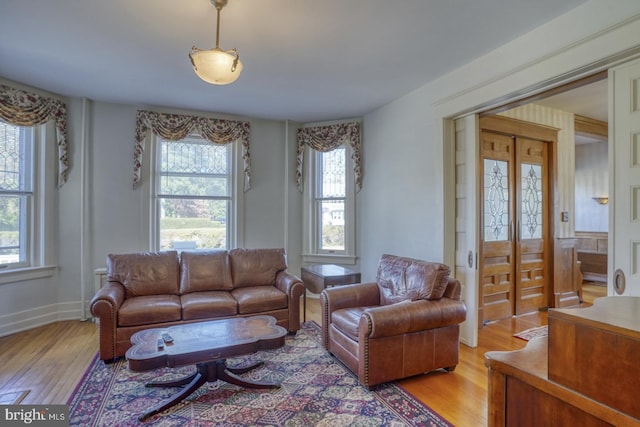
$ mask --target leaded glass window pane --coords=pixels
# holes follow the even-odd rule
[[[17,126],[0,121],[0,265],[27,263],[29,215],[29,205],[33,196],[32,179],[32,171],[33,157],[31,129]]]
[[[317,224],[317,237],[318,251],[331,253],[345,251],[345,210],[347,185],[346,180],[346,172],[347,152],[345,147],[339,147],[331,151],[325,152],[317,152],[316,157],[317,172],[316,187],[316,215],[319,220]]]
[[[508,232],[510,218],[509,217],[509,189],[508,162],[490,159],[484,159],[484,179],[483,183],[484,189],[484,241],[503,241],[509,239]]]
[[[159,152],[158,191],[157,198],[159,218],[159,246],[160,250],[173,249],[181,250],[192,249],[228,248],[230,235],[232,180],[231,145],[216,145],[197,136],[190,136],[180,141],[159,140]]]
[[[521,187],[522,195],[521,218],[521,231],[523,239],[537,239],[542,238],[542,187],[543,183],[542,176],[542,166],[537,164],[529,164],[523,163],[521,166]]]

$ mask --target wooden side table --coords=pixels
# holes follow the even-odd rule
[[[357,283],[361,283],[361,273],[349,269],[338,265],[330,264],[314,264],[301,268],[301,279],[306,289],[303,295],[303,321],[306,321],[306,290],[318,294],[324,289],[331,286],[336,286]]]

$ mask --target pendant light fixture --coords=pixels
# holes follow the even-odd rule
[[[221,9],[228,3],[228,0],[210,0],[217,11],[216,43],[215,48],[208,50],[202,50],[193,46],[189,54],[190,59],[196,75],[206,82],[218,85],[224,85],[232,83],[238,78],[243,68],[243,66],[236,49],[225,51],[219,48],[220,18]]]

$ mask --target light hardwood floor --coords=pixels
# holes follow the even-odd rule
[[[23,404],[65,404],[98,350],[97,325],[89,321],[63,321],[5,337],[0,339],[0,393],[30,390],[24,399]],[[547,316],[544,311],[495,322],[483,327],[479,332],[479,344],[476,349],[461,345],[459,365],[453,373],[435,372],[400,381],[401,386],[456,426],[486,426],[487,414],[487,371],[484,365],[484,352],[499,350],[507,351],[522,348],[527,342],[514,337],[514,333],[547,323]],[[307,320],[322,324],[318,299],[307,298]]]

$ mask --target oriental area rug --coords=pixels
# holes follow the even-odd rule
[[[262,351],[246,356],[228,359],[229,365],[240,365],[263,360],[265,365],[242,375],[252,380],[278,382],[282,385],[279,389],[246,389],[220,381],[207,383],[181,403],[142,422],[137,421],[139,415],[176,392],[176,388],[148,388],[144,385],[152,380],[181,378],[194,372],[195,367],[167,368],[146,372],[131,372],[123,358],[107,366],[96,357],[69,400],[71,426],[217,426],[232,427],[255,426],[399,426],[452,426],[447,421],[395,383],[389,383],[377,386],[370,391],[358,384],[357,378],[320,345],[320,327],[315,322],[306,322],[295,336],[287,336],[285,346],[275,350]]]

